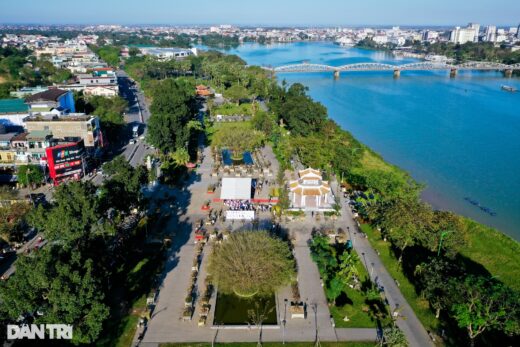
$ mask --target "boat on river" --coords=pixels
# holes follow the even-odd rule
[[[518,90],[514,87],[505,85],[503,85],[502,84],[501,89],[509,92],[515,92]]]

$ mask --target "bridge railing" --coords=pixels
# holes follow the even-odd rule
[[[456,65],[440,62],[433,62],[428,61],[424,62],[418,62],[399,65],[395,65],[373,62],[356,63],[337,66],[333,66],[322,64],[313,64],[307,63],[286,65],[273,68],[264,68],[276,73],[297,72],[325,72],[356,71],[408,71],[413,70],[417,71],[440,70],[520,70],[520,63],[512,64],[507,64],[491,62],[484,62],[472,61]]]

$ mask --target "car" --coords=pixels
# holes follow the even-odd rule
[[[137,142],[133,139],[132,138],[129,142],[130,145],[132,145],[136,143]]]

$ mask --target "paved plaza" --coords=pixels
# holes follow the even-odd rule
[[[193,173],[185,188],[175,191],[175,208],[166,227],[172,236],[172,245],[169,252],[159,290],[157,303],[147,327],[143,340],[135,343],[144,346],[156,346],[162,342],[253,342],[258,340],[258,329],[245,327],[239,329],[221,328],[212,325],[216,298],[215,292],[210,301],[211,307],[206,326],[198,327],[200,301],[197,300],[205,290],[204,284],[206,264],[211,247],[211,241],[204,247],[201,264],[196,284],[196,300],[192,320],[181,320],[187,290],[191,282],[192,264],[197,246],[193,229],[196,222],[207,217],[207,212],[200,208],[210,197],[207,191],[208,185],[216,183],[218,178],[211,175],[213,160],[208,147],[204,151],[204,159],[197,171]],[[277,311],[279,325],[266,327],[261,331],[263,341],[339,341],[374,341],[378,338],[376,329],[336,328],[332,326],[331,317],[317,267],[311,258],[308,244],[313,227],[319,227],[320,223],[309,215],[302,219],[288,222],[283,225],[295,237],[294,252],[298,267],[298,281],[301,299],[307,306],[307,319],[290,319],[288,313],[285,328],[282,323],[285,311],[284,299],[291,299],[291,287],[280,289],[276,296]],[[364,254],[365,264],[373,264],[373,275],[385,289],[385,293],[392,310],[399,304],[401,317],[396,322],[407,336],[411,346],[427,346],[432,344],[425,330],[422,326],[366,239],[357,233],[353,233],[354,246],[359,255]],[[343,206],[342,215],[336,222],[335,226],[356,230],[356,225],[347,206]],[[250,223],[239,224],[235,221],[234,229],[251,228]],[[269,213],[264,213],[260,218],[265,217],[262,224],[270,225]],[[268,149],[266,155],[273,155]]]

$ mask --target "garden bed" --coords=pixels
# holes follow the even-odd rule
[[[277,316],[275,295],[265,298],[255,296],[251,298],[244,298],[234,295],[230,295],[218,293],[216,302],[215,315],[213,325],[247,325],[250,320],[248,313],[248,310],[256,310],[256,306],[255,303],[258,302],[259,311],[263,313],[264,307],[268,313],[263,325],[277,325]]]

